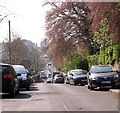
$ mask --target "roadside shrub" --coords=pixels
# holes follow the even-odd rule
[[[120,59],[120,45],[114,45],[107,47],[105,50],[101,49],[99,50],[101,51],[95,54],[96,55],[91,55],[87,57],[88,62],[89,66],[89,67],[93,65],[100,64],[112,64],[110,65],[114,64],[114,62]]]
[[[64,69],[62,69],[66,72],[72,69],[81,69],[88,70],[89,65],[88,67],[88,62],[86,57],[83,57],[77,53],[73,53],[71,56],[69,61],[66,61],[64,65]]]

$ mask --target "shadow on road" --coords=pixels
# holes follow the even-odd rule
[[[31,98],[30,92],[33,91],[38,91],[39,90],[37,86],[35,85],[37,84],[31,84],[30,89],[30,91],[26,91],[26,89],[21,89],[19,94],[17,94],[13,97],[12,97],[8,94],[0,94],[0,97],[3,99],[26,99]]]
[[[2,99],[26,99],[31,98],[31,95],[26,93],[21,93],[20,91],[20,93],[16,95],[13,97],[12,97],[8,94],[2,94]]]

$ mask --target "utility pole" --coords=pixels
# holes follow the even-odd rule
[[[9,29],[9,62],[11,65],[11,29],[10,20],[8,21]]]

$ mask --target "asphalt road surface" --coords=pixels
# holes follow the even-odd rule
[[[86,86],[74,86],[63,84],[54,84],[40,83],[36,83],[31,86],[31,91],[21,91],[20,94],[19,94],[12,98],[5,94],[2,95],[2,111],[118,111],[118,95],[114,93],[108,91],[104,91],[98,90],[92,91],[88,90]]]

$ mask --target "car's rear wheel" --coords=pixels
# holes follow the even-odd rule
[[[73,85],[76,86],[77,85],[73,79]]]
[[[73,83],[72,79],[70,79],[69,84],[72,85],[73,85]]]

